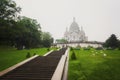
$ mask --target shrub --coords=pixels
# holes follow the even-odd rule
[[[78,44],[76,48],[81,48],[80,44],[79,46]]]
[[[120,46],[116,49],[119,50],[120,50]]]
[[[94,47],[89,45],[87,48],[92,48]]]
[[[48,49],[47,47],[47,51],[50,51],[49,47]]]
[[[37,54],[35,53],[34,53],[33,56]]]
[[[120,47],[117,49],[120,50]]]
[[[76,47],[75,50],[80,50],[80,47]]]
[[[70,47],[70,50],[73,51],[73,49],[74,48]]]
[[[97,47],[96,50],[103,50],[103,48],[101,47]]]
[[[77,59],[75,53],[76,52],[72,52],[71,58],[72,60],[76,60]]]
[[[90,50],[90,48],[86,47],[82,48],[85,50]]]
[[[114,48],[108,47],[107,50],[114,50]]]
[[[32,55],[28,52],[26,56],[26,58],[30,58],[31,56]]]

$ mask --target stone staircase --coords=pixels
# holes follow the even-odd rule
[[[61,58],[65,53],[67,49],[68,48],[63,48],[58,51],[54,51],[49,54],[46,56],[39,56],[22,65],[11,71],[1,76],[0,75],[0,80],[52,80],[53,75],[58,65],[60,60],[61,60]]]

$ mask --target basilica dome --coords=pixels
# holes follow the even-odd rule
[[[69,30],[70,32],[79,31],[79,25],[75,22],[75,18],[73,18],[73,21],[71,25],[70,26]]]

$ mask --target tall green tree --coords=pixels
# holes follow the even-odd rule
[[[17,7],[16,3],[12,0],[0,0],[0,19],[3,20],[10,20],[16,18],[17,14],[18,13],[22,10],[21,9],[20,7]]]
[[[17,14],[20,13],[21,9],[20,7],[17,7],[16,3],[14,1],[10,0],[0,0],[0,45],[1,43],[4,44],[10,44],[11,42],[11,38],[10,37],[13,33],[12,34],[13,28],[15,26],[17,17]]]
[[[18,8],[15,2],[16,1],[10,0],[0,0],[0,28],[2,26],[6,27],[5,26],[9,27],[7,26],[12,26],[15,20],[16,18],[17,20],[17,14],[20,13],[21,9],[19,6]]]
[[[40,45],[41,39],[41,29],[40,24],[38,24],[36,20],[30,18],[24,17],[23,17],[19,18],[19,20],[17,21],[17,25],[15,33],[15,37],[14,35],[15,39],[14,42],[15,40],[15,44],[18,49],[22,49],[23,46],[27,47],[25,48],[29,48],[38,47]]]
[[[67,43],[68,41],[64,39],[58,39],[57,38],[56,43]]]
[[[42,45],[45,47],[50,47],[52,44],[54,40],[50,33],[48,32],[42,32]]]
[[[104,46],[106,47],[115,48],[119,47],[119,40],[117,38],[115,34],[113,34],[105,41]]]

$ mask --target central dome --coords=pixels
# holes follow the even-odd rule
[[[79,25],[75,22],[75,18],[73,18],[73,21],[71,25],[70,26],[69,32],[70,30],[70,32],[79,31]]]

